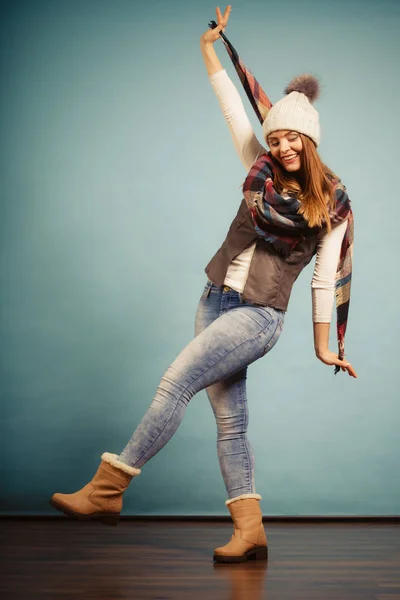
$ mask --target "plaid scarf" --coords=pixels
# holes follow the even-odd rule
[[[285,198],[276,192],[273,185],[273,162],[270,154],[263,154],[252,166],[246,178],[243,188],[244,196],[258,234],[287,257],[298,242],[308,236],[321,232],[321,228],[311,228],[298,212],[301,202],[292,195]],[[335,288],[337,323],[338,356],[341,361],[345,356],[344,341],[348,318],[352,272],[352,262],[354,235],[354,219],[349,199],[343,185],[338,181],[334,181],[336,205],[330,212],[330,219],[333,226],[347,218],[347,227],[342,243],[335,279]],[[260,85],[241,59],[221,30],[220,35],[236,70],[252,106],[261,124],[262,124],[272,104]],[[216,21],[210,21],[209,28],[217,27]],[[340,366],[335,366],[335,375],[340,371]]]

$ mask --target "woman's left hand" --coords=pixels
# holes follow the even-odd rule
[[[326,351],[320,352],[316,356],[324,363],[328,365],[337,365],[341,367],[342,371],[347,371],[350,376],[357,378],[357,374],[351,364],[346,360],[339,360],[338,355],[328,349]]]

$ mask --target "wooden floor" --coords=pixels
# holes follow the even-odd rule
[[[269,561],[231,565],[213,565],[212,548],[227,543],[232,531],[231,524],[224,522],[175,522],[122,521],[116,528],[92,522],[82,523],[61,517],[54,520],[0,520],[1,553],[0,596],[1,600],[90,600],[94,599],[221,600],[281,600],[400,600],[400,527],[398,523],[265,523],[269,546]]]

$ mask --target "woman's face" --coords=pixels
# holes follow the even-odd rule
[[[266,141],[274,158],[284,167],[284,169],[290,172],[298,171],[301,167],[301,159],[300,154],[302,150],[302,139],[297,131],[279,130],[269,134]]]

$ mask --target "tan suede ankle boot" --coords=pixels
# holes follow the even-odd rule
[[[49,502],[53,507],[71,517],[81,520],[99,520],[105,524],[118,525],[120,512],[122,508],[122,496],[134,476],[140,474],[140,470],[120,462],[117,454],[105,453],[101,457],[102,461],[96,473],[90,482],[77,492],[70,494],[55,493]]]
[[[260,495],[256,494],[245,494],[232,499],[226,502],[234,524],[234,532],[228,544],[222,547],[216,548],[214,552],[214,561],[227,563],[240,562],[256,559],[267,559],[268,555],[267,540],[262,521],[262,514],[259,505]]]

